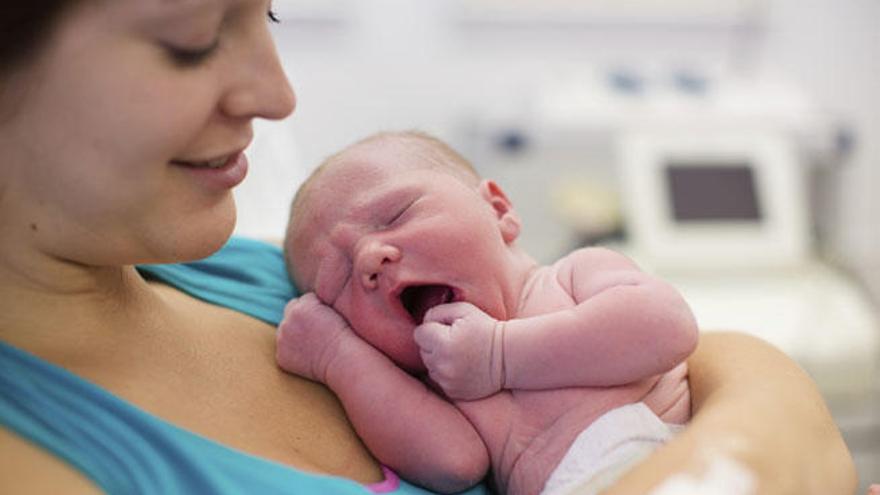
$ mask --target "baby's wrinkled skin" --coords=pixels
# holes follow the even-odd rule
[[[389,135],[360,142],[338,155],[301,192],[285,245],[296,284],[306,295],[289,303],[279,329],[277,359],[282,368],[326,384],[338,395],[362,439],[378,459],[408,479],[440,492],[459,491],[479,481],[491,467],[495,488],[506,494],[537,494],[576,436],[605,411],[642,400],[666,422],[683,423],[690,417],[690,402],[684,360],[696,347],[697,327],[689,308],[672,286],[642,273],[629,259],[606,249],[579,249],[549,266],[541,266],[515,245],[521,224],[507,197],[494,182],[450,172],[452,158],[430,151],[431,144],[411,136]]]

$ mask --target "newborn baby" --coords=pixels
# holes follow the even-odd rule
[[[464,157],[436,138],[412,131],[373,135],[328,158],[298,191],[284,244],[292,278],[304,295],[288,304],[278,335],[277,361],[284,369],[326,384],[337,394],[362,439],[380,461],[408,479],[439,492],[456,492],[480,481],[490,469],[494,488],[506,494],[563,493],[575,487],[582,493],[601,490],[672,435],[691,415],[685,358],[695,349],[699,332],[688,305],[671,285],[641,272],[632,260],[602,247],[577,249],[549,266],[541,266],[515,244],[522,226],[511,203],[496,182],[480,178]]]

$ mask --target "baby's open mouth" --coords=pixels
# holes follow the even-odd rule
[[[416,324],[421,324],[426,313],[435,306],[448,303],[453,301],[455,297],[454,291],[451,286],[443,285],[415,285],[406,287],[400,294],[400,299],[403,306],[412,317]]]

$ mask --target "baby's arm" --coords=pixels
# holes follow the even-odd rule
[[[503,330],[504,378],[506,388],[538,389],[577,385],[586,386],[613,386],[631,382],[668,371],[687,357],[696,347],[698,330],[695,320],[685,301],[671,285],[644,273],[629,259],[618,253],[603,248],[585,248],[574,252],[558,263],[559,282],[569,293],[575,303],[572,308],[532,317],[507,321]]]
[[[376,458],[409,480],[438,492],[456,492],[476,484],[488,470],[489,458],[484,444],[472,426],[456,408],[429,390],[425,385],[396,366],[386,357],[354,334],[343,318],[331,308],[323,304],[312,294],[308,294],[288,305],[278,331],[277,361],[282,368],[325,384],[339,397],[356,431]]]
[[[698,330],[688,306],[673,287],[642,272],[624,256],[608,250],[592,248],[578,250],[556,264],[559,282],[575,304],[570,308],[537,316],[500,322],[465,301],[442,305],[430,309],[414,335],[432,378],[453,398],[468,400],[487,396],[501,389],[542,389],[575,386],[612,386],[626,384],[668,371],[687,357],[696,347]]]

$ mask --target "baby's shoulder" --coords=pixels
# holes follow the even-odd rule
[[[553,266],[554,275],[559,285],[563,288],[577,301],[581,301],[600,291],[604,288],[622,283],[631,284],[634,278],[643,278],[645,275],[633,261],[621,253],[602,247],[588,247],[575,250],[557,261]]]
[[[637,266],[627,257],[615,251],[601,247],[585,247],[573,251],[549,265],[540,266],[533,271],[527,282],[520,308],[520,316],[556,310],[574,305],[582,298],[577,295],[584,291],[584,286],[591,287],[596,284],[601,284],[607,279],[617,277],[624,272],[632,273],[638,271]]]
[[[562,275],[563,266],[558,262],[551,265],[543,265],[536,268],[530,275],[524,287],[516,316],[522,318],[559,310],[564,308],[571,307],[574,303],[571,293],[570,282],[570,275]]]
[[[576,268],[607,269],[636,268],[636,264],[629,258],[621,253],[605,247],[585,247],[574,250],[563,257],[553,264],[560,270]]]

